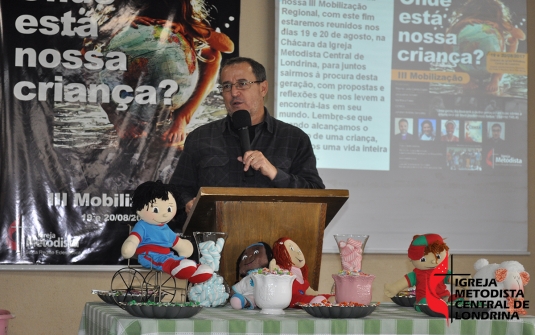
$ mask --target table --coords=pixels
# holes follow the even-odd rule
[[[301,309],[286,309],[284,315],[267,315],[259,314],[259,310],[234,310],[229,306],[214,308],[205,308],[195,316],[185,319],[148,319],[134,317],[117,306],[100,302],[87,302],[84,308],[80,324],[79,335],[126,335],[149,334],[153,335],[208,334],[370,334],[378,335],[385,334],[422,334],[505,335],[535,335],[535,316],[526,316],[511,320],[454,320],[448,327],[444,318],[432,318],[409,307],[401,307],[392,303],[383,303],[368,317],[356,319],[332,319],[314,318]]]

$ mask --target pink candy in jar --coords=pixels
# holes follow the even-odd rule
[[[369,235],[343,234],[335,234],[334,237],[337,243],[340,253],[342,264],[342,269],[346,271],[353,272],[360,272],[362,265],[362,261],[363,251]]]

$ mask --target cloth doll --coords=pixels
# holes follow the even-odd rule
[[[448,255],[449,248],[443,240],[441,236],[437,234],[425,234],[423,235],[415,235],[408,249],[408,255],[415,269],[396,282],[384,285],[384,292],[386,296],[393,297],[399,292],[410,287],[415,286],[416,303],[427,304],[429,299],[441,299],[445,301],[449,298],[450,294],[444,283],[449,281],[449,276],[433,276],[433,274],[443,274],[447,273]],[[415,309],[419,310],[419,307],[415,305]]]
[[[159,180],[155,182],[149,181],[138,186],[134,192],[132,199],[132,206],[141,219],[135,225],[127,239],[123,243],[121,253],[124,258],[130,258],[137,254],[138,263],[147,268],[162,271],[180,279],[185,279],[192,283],[199,283],[207,280],[213,275],[213,269],[207,265],[199,264],[187,258],[193,254],[193,245],[189,240],[181,238],[169,228],[167,224],[175,215],[177,211],[176,199],[178,192],[172,184],[164,184]],[[175,255],[171,250],[171,248],[177,252],[179,256]]]
[[[273,244],[273,259],[270,263],[270,270],[277,268],[288,270],[297,277],[292,284],[292,298],[289,307],[297,307],[296,303],[319,303],[324,300],[330,298],[330,295],[317,295],[317,292],[313,291],[310,287],[308,279],[308,267],[306,263],[305,257],[297,244],[287,237],[282,237]]]
[[[237,260],[236,269],[236,284],[232,286],[232,295],[230,299],[231,306],[235,309],[254,309],[256,306],[254,300],[254,285],[252,277],[252,273],[257,271],[263,268],[267,268],[273,256],[271,247],[266,242],[258,242],[248,246],[240,255]]]
[[[491,263],[486,259],[481,258],[473,265],[476,272],[473,277],[475,280],[479,280],[486,285],[472,285],[469,290],[475,293],[471,301],[479,302],[484,306],[492,306],[491,311],[502,312],[517,313],[520,315],[526,315],[527,311],[523,308],[528,306],[524,299],[524,287],[529,283],[530,277],[529,273],[525,271],[524,266],[517,261],[505,261],[499,264],[495,263]],[[483,293],[486,292],[509,292],[507,297],[492,294],[488,297]]]

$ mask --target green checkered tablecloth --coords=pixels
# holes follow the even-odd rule
[[[375,334],[419,334],[500,335],[535,335],[535,316],[524,316],[517,320],[455,320],[448,326],[445,319],[430,317],[411,308],[398,306],[392,303],[383,303],[371,314],[365,318],[351,319],[334,319],[314,318],[301,309],[287,309],[285,315],[263,315],[257,310],[233,310],[230,306],[215,308],[205,308],[195,316],[185,319],[149,319],[134,317],[117,306],[99,302],[87,302],[84,308],[80,324],[79,335],[128,335],[149,334],[153,335],[210,334]]]

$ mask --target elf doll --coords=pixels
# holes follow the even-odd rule
[[[441,299],[446,302],[450,296],[450,293],[446,287],[445,283],[449,282],[449,276],[447,275],[448,253],[449,248],[443,240],[441,236],[437,234],[426,234],[422,235],[415,235],[408,249],[408,255],[414,267],[414,271],[407,274],[402,278],[395,282],[384,286],[384,292],[386,296],[393,297],[401,291],[409,287],[415,286],[416,303],[415,308],[419,311],[417,304],[428,304],[428,300]]]
[[[167,224],[175,215],[177,210],[176,198],[179,194],[172,184],[164,184],[160,181],[148,181],[138,186],[134,192],[132,199],[132,206],[141,219],[136,223],[129,236],[124,242],[121,249],[121,253],[124,258],[130,258],[137,254],[138,263],[147,268],[162,271],[180,279],[185,279],[192,283],[200,283],[210,279],[213,273],[213,269],[207,265],[199,264],[187,258],[193,254],[193,245],[189,240],[181,238],[169,228]],[[178,256],[171,251],[171,249],[177,252]]]

